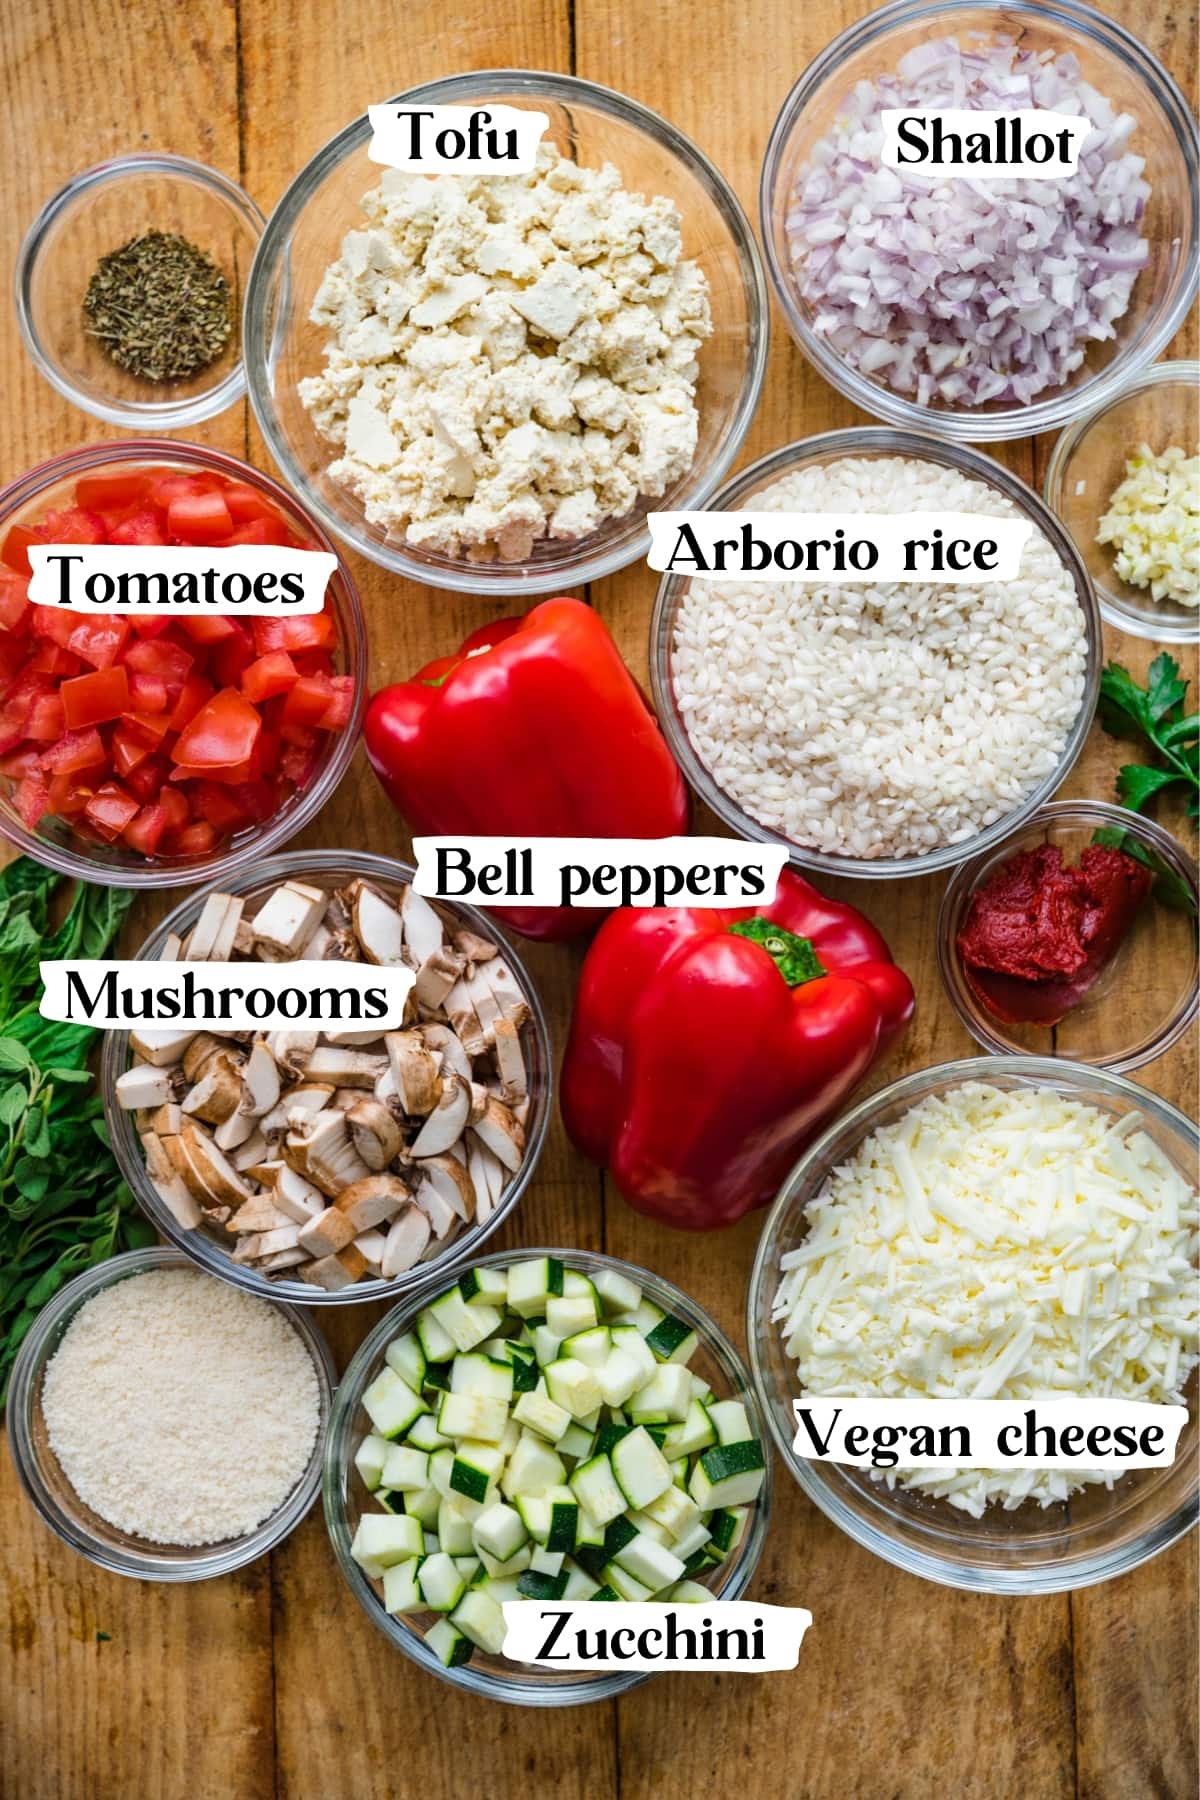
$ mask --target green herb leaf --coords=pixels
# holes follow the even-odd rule
[[[1196,902],[1189,884],[1170,866],[1160,854],[1144,845],[1131,833],[1116,827],[1098,828],[1093,835],[1093,843],[1121,851],[1154,872],[1155,879],[1151,890],[1156,900],[1169,909],[1179,911],[1193,918],[1197,916]]]
[[[24,1134],[24,1144],[29,1155],[33,1157],[48,1157],[51,1149],[51,1136],[48,1122],[45,1112],[39,1107],[32,1107],[29,1113]]]
[[[23,1073],[32,1067],[33,1060],[27,1048],[19,1040],[8,1037],[0,1037],[0,1074]]]
[[[22,1082],[14,1082],[0,1090],[0,1123],[11,1127],[21,1120],[29,1103],[29,1091]]]
[[[1154,795],[1180,778],[1174,771],[1157,769],[1138,764],[1127,764],[1120,769],[1117,779],[1117,794],[1121,803],[1134,811],[1141,811]]]
[[[1152,721],[1157,724],[1185,699],[1188,684],[1179,678],[1179,666],[1171,656],[1164,651],[1158,655],[1150,665],[1147,686],[1147,710]]]

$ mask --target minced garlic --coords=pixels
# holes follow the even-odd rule
[[[1187,456],[1178,445],[1156,454],[1144,443],[1126,463],[1126,475],[1112,494],[1097,531],[1097,542],[1114,546],[1116,571],[1123,581],[1149,591],[1154,600],[1169,600],[1188,607],[1200,606],[1200,455]]]

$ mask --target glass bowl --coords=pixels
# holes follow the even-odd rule
[[[769,140],[760,183],[760,223],[770,274],[790,332],[806,356],[843,395],[868,412],[895,425],[930,428],[957,441],[979,442],[1024,438],[1059,427],[1110,398],[1133,373],[1159,355],[1179,328],[1197,291],[1200,144],[1191,111],[1173,79],[1127,29],[1078,0],[894,0],[845,28],[805,70],[786,98]],[[1017,38],[1023,48],[1068,50],[1078,57],[1084,79],[1138,123],[1129,148],[1143,160],[1152,191],[1142,228],[1151,252],[1113,339],[1095,344],[1067,382],[1025,405],[999,400],[961,410],[937,401],[926,407],[849,365],[814,324],[814,312],[800,292],[789,254],[786,225],[794,181],[857,82],[893,72],[902,56],[917,46],[953,35]]]
[[[484,1223],[431,1243],[425,1260],[390,1281],[375,1277],[332,1292],[287,1276],[275,1279],[233,1261],[230,1253],[202,1225],[190,1230],[182,1226],[149,1180],[132,1113],[116,1104],[116,1079],[130,1064],[129,1033],[111,1030],[105,1033],[100,1080],[110,1141],[121,1172],[152,1225],[202,1270],[260,1296],[301,1306],[354,1305],[378,1299],[393,1302],[434,1275],[458,1268],[512,1213],[536,1170],[553,1112],[553,1052],[544,1012],[527,972],[493,922],[464,902],[436,901],[436,910],[454,923],[498,944],[530,1008],[530,1019],[522,1034],[530,1097],[524,1161]],[[369,880],[386,895],[394,895],[414,877],[413,867],[394,860],[355,851],[294,851],[253,865],[184,899],[137,951],[137,960],[156,960],[171,932],[184,936],[195,923],[209,892],[221,891],[244,896],[248,908],[279,883],[292,876],[332,890],[357,877]]]
[[[987,1008],[968,980],[956,943],[973,894],[1013,855],[1048,844],[1060,845],[1067,864],[1075,864],[1097,831],[1118,831],[1149,857],[1156,858],[1192,898],[1193,909],[1198,900],[1196,864],[1171,835],[1153,821],[1107,802],[1066,800],[1042,807],[1017,833],[956,869],[946,887],[937,924],[938,964],[944,986],[962,1023],[982,1047],[997,1054],[1059,1056],[1118,1072],[1129,1071],[1164,1054],[1197,1016],[1199,968],[1194,916],[1157,902],[1150,893],[1116,953],[1082,1001],[1055,1026],[1002,1021]],[[1136,993],[1143,1000],[1140,1009],[1129,1004]]]
[[[764,374],[768,337],[766,290],[758,252],[746,217],[724,178],[682,132],[637,102],[572,76],[503,69],[470,73],[416,87],[388,104],[497,104],[539,109],[550,117],[546,138],[584,166],[613,162],[628,190],[669,197],[683,217],[683,256],[700,261],[708,277],[714,330],[699,352],[700,435],[693,467],[660,497],[640,500],[633,511],[572,542],[540,540],[525,563],[480,563],[414,548],[367,522],[361,502],[329,479],[325,469],[338,453],[318,432],[299,399],[297,381],[320,371],[328,332],[308,321],[309,308],[326,268],[338,256],[344,234],[360,222],[360,197],[379,184],[383,170],[367,156],[371,133],[366,117],[358,118],[322,149],[297,176],[271,215],[250,275],[244,329],[249,393],[255,416],[277,464],[327,529],[391,572],[446,589],[502,597],[555,592],[596,580],[645,555],[649,542],[645,511],[696,507],[711,493],[737,454],[755,409]]]
[[[274,1514],[245,1536],[206,1546],[171,1546],[154,1543],[115,1527],[91,1510],[74,1492],[51,1448],[40,1402],[44,1373],[70,1323],[88,1299],[128,1277],[159,1269],[188,1268],[188,1260],[170,1248],[154,1247],[121,1254],[76,1276],[41,1310],[22,1343],[12,1370],[6,1414],[10,1449],[21,1485],[41,1517],[63,1542],[98,1566],[116,1574],[163,1582],[195,1581],[222,1575],[251,1562],[280,1544],[307,1514],[319,1490],[324,1444],[337,1379],[332,1357],[322,1335],[304,1314],[289,1307],[281,1309],[310,1355],[319,1390],[320,1420],[316,1440],[303,1476]]]
[[[673,665],[675,619],[692,577],[674,572],[661,576],[651,623],[649,661],[655,710],[672,751],[694,792],[738,835],[749,840],[785,845],[792,865],[827,875],[879,879],[925,874],[952,866],[999,841],[1031,815],[1065,779],[1083,749],[1096,707],[1103,656],[1100,616],[1085,567],[1062,526],[1023,482],[987,455],[925,435],[875,426],[860,426],[818,435],[775,451],[739,472],[714,495],[706,511],[754,510],[755,497],[775,482],[804,468],[827,465],[844,458],[911,457],[952,468],[1001,492],[1048,539],[1074,580],[1087,640],[1083,700],[1056,767],[1014,810],[965,841],[942,845],[922,855],[858,858],[800,845],[755,819],[718,785],[690,741],[675,688]]]
[[[748,1294],[748,1338],[754,1379],[781,1457],[807,1497],[849,1536],[881,1558],[927,1580],[976,1592],[1026,1594],[1070,1591],[1128,1572],[1177,1540],[1197,1523],[1198,1476],[1197,1374],[1188,1383],[1189,1416],[1171,1467],[1130,1471],[1111,1489],[1091,1485],[1058,1506],[1025,1505],[1009,1513],[992,1506],[976,1520],[942,1500],[872,1480],[867,1469],[801,1459],[791,1450],[796,1426],[791,1404],[802,1395],[795,1364],[784,1352],[783,1334],[771,1318],[781,1256],[803,1240],[806,1209],[832,1173],[873,1130],[894,1122],[922,1100],[976,1080],[1002,1089],[1049,1088],[1119,1118],[1137,1112],[1147,1133],[1190,1184],[1195,1182],[1199,1134],[1195,1125],[1170,1104],[1120,1076],[1055,1059],[975,1057],[919,1071],[870,1096],[840,1120],[797,1161],[769,1214],[758,1246]]]
[[[44,377],[72,403],[94,416],[128,431],[180,430],[217,414],[241,398],[246,388],[239,335],[243,292],[264,221],[259,209],[233,180],[187,157],[141,151],[100,163],[76,175],[44,205],[25,235],[14,271],[18,322],[26,350]],[[83,298],[98,260],[147,229],[178,233],[212,256],[229,280],[234,325],[223,352],[207,367],[175,382],[151,382],[118,367],[84,329]]]
[[[354,1455],[371,1425],[360,1403],[364,1390],[383,1367],[386,1345],[409,1328],[419,1309],[442,1290],[445,1281],[431,1279],[383,1318],[361,1344],[338,1387],[326,1442],[323,1494],[326,1523],[340,1568],[357,1600],[384,1635],[422,1669],[470,1693],[518,1705],[553,1707],[587,1703],[624,1693],[648,1679],[647,1673],[606,1671],[591,1675],[528,1666],[476,1650],[468,1664],[446,1669],[407,1617],[386,1613],[376,1587],[350,1555],[350,1545],[369,1496],[354,1468]],[[717,1567],[712,1583],[714,1598],[732,1601],[743,1597],[760,1559],[768,1527],[773,1477],[762,1409],[740,1355],[715,1320],[672,1283],[632,1263],[575,1249],[524,1247],[473,1260],[471,1267],[488,1268],[550,1255],[589,1275],[606,1270],[629,1277],[656,1305],[686,1321],[699,1338],[699,1349],[689,1365],[706,1377],[721,1396],[743,1402],[754,1433],[764,1445],[765,1479],[736,1552]]]
[[[227,877],[287,842],[319,811],[337,788],[354,754],[368,694],[366,633],[356,587],[335,543],[283,487],[248,464],[218,450],[164,439],[145,438],[87,446],[61,455],[39,465],[0,491],[0,543],[14,523],[31,524],[49,508],[69,503],[74,484],[83,475],[131,470],[139,465],[172,466],[184,471],[209,471],[253,486],[301,532],[339,560],[326,590],[326,603],[338,625],[337,667],[355,679],[355,697],[351,718],[343,731],[325,733],[317,770],[306,789],[294,791],[269,822],[237,832],[207,856],[148,858],[124,846],[93,843],[77,835],[66,820],[44,817],[33,831],[24,824],[12,803],[12,781],[0,776],[0,835],[48,866],[93,883],[141,890],[184,885]]]
[[[1177,444],[1190,457],[1196,456],[1200,445],[1200,362],[1162,362],[1140,372],[1104,403],[1063,432],[1054,447],[1045,482],[1045,500],[1070,533],[1089,570],[1103,617],[1109,624],[1132,635],[1167,642],[1194,641],[1200,631],[1200,608],[1165,599],[1156,602],[1148,591],[1125,583],[1116,571],[1113,546],[1097,542],[1096,531],[1115,488],[1124,479],[1126,459],[1144,443],[1157,453]]]

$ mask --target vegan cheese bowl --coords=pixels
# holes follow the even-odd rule
[[[829,433],[788,446],[751,465],[714,495],[711,510],[915,513],[954,509],[1023,518],[1032,525],[1015,582],[885,584],[753,577],[709,581],[673,572],[661,577],[651,628],[651,677],[657,713],[675,757],[696,792],[739,836],[786,845],[793,863],[817,872],[879,879],[946,868],[998,840],[1036,809],[1065,778],[1083,747],[1095,708],[1101,664],[1100,619],[1080,556],[1059,524],[1026,486],[990,458],[925,436],[872,426]]]
[[[497,1611],[506,1598],[547,1597],[561,1587],[570,1600],[596,1597],[612,1580],[633,1600],[684,1580],[680,1600],[742,1599],[759,1560],[768,1524],[772,1479],[761,1411],[740,1356],[715,1322],[673,1284],[634,1265],[581,1251],[524,1247],[474,1261],[447,1279],[437,1272],[377,1325],[357,1351],[339,1387],[327,1439],[323,1491],[326,1521],[341,1569],[360,1604],[383,1633],[419,1666],[472,1693],[517,1704],[558,1707],[612,1697],[647,1679],[640,1673],[562,1673],[509,1661],[496,1651]],[[460,1413],[466,1408],[516,1413],[498,1440],[446,1455],[442,1409],[447,1402]],[[409,1525],[387,1504],[391,1476],[403,1486]],[[411,1533],[414,1509],[428,1520],[420,1547]],[[596,1408],[594,1387],[619,1382]],[[689,1557],[674,1554],[687,1531]],[[551,1516],[547,1496],[564,1507]]]
[[[901,1568],[946,1585],[997,1593],[1046,1593],[1086,1586],[1134,1568],[1192,1528],[1197,1519],[1197,1390],[1194,1297],[1197,1127],[1175,1108],[1120,1076],[1055,1059],[980,1057],[927,1069],[896,1082],[846,1114],[799,1160],[774,1204],[758,1247],[748,1295],[748,1333],[754,1377],[779,1451],[806,1495],[855,1540]],[[796,1356],[811,1370],[818,1350],[830,1375],[809,1385],[810,1391],[841,1391],[827,1340],[840,1321],[828,1316],[818,1328],[799,1278],[822,1256],[832,1228],[840,1246],[826,1277],[835,1280],[843,1254],[860,1270],[839,1292],[853,1306],[857,1279],[865,1317],[842,1351],[855,1362],[859,1393],[884,1341],[869,1321],[876,1306],[894,1306],[884,1356],[887,1394],[918,1393],[939,1355],[979,1373],[985,1361],[994,1371],[976,1397],[1020,1398],[1045,1387],[1040,1345],[1074,1348],[1096,1372],[1093,1391],[1132,1380],[1137,1397],[1165,1401],[1178,1383],[1189,1414],[1172,1464],[1090,1482],[1061,1498],[1066,1478],[1042,1473],[1022,1501],[1017,1470],[996,1475],[926,1471],[922,1485],[873,1479],[872,1471],[795,1456],[793,1402],[805,1392]],[[972,1237],[973,1197],[1001,1138],[1000,1172],[1007,1185],[993,1190],[1002,1228]],[[910,1227],[922,1195],[942,1220],[944,1262],[933,1266],[920,1250],[935,1224]],[[912,1342],[903,1333],[904,1306],[931,1305],[934,1316]],[[886,1245],[868,1248],[880,1207],[898,1206]],[[992,1327],[979,1282],[981,1267],[992,1273],[998,1311]],[[1080,1172],[1064,1191],[1057,1172],[1071,1141]],[[1041,1110],[1046,1142],[1039,1162],[1028,1124]],[[954,1285],[959,1248],[971,1273],[967,1291]],[[1148,1190],[1142,1206],[1123,1185],[1132,1176]],[[1089,1390],[1073,1379],[1049,1384],[1065,1394]],[[957,1301],[961,1343],[953,1352],[951,1314]],[[1013,1313],[1002,1306],[1015,1281],[1022,1294]],[[1048,1255],[1053,1267],[1048,1286],[1037,1271]],[[1156,1264],[1156,1285],[1141,1280],[1145,1264]],[[1117,1166],[1116,1213],[1107,1212]],[[1159,1293],[1179,1299],[1160,1310]]]
[[[537,1165],[551,1113],[551,1050],[540,1006],[523,969],[489,921],[468,906],[423,902],[411,889],[412,868],[382,858],[332,851],[291,853],[182,903],[142,947],[138,959],[311,959],[419,963],[411,1027],[397,1033],[271,1031],[264,1038],[157,1030],[107,1033],[101,1069],[106,1115],[118,1165],[153,1225],[203,1269],[253,1292],[307,1306],[393,1297],[467,1257],[511,1213]]]
[[[335,138],[301,171],[272,214],[253,266],[247,294],[244,349],[250,398],[273,457],[327,528],[387,569],[433,586],[497,596],[547,592],[597,579],[646,553],[646,508],[693,508],[712,492],[739,449],[762,387],[768,329],[764,281],[751,230],[729,186],[698,149],[671,125],[630,99],[576,78],[519,70],[462,75],[409,91],[390,104],[508,105],[544,111],[551,121],[544,141],[566,184],[576,182],[559,219],[524,241],[519,210],[504,224],[506,181],[521,185],[521,208],[532,206],[533,177],[472,179],[471,218],[488,220],[482,247],[450,242],[463,225],[441,182],[430,181],[427,206],[418,208],[420,176],[399,177],[369,160],[370,125],[361,117]],[[447,367],[457,362],[485,383],[522,444],[520,458],[441,403],[409,443],[379,447],[390,429],[370,395],[406,394],[396,420],[407,433],[413,406],[434,376],[448,393]],[[410,526],[413,472],[444,465],[447,487],[441,523],[415,518]],[[428,254],[413,247],[432,232],[434,250],[456,272],[429,292]],[[343,455],[352,406],[355,442],[379,467]],[[597,286],[617,309],[592,319],[586,309]],[[557,523],[534,502],[543,489],[563,505]],[[364,215],[363,201],[382,185],[386,214]],[[708,331],[696,307],[696,270],[707,295]],[[503,485],[519,461],[526,475],[512,494]],[[530,245],[552,243],[555,256],[541,265]],[[553,166],[538,177],[556,200]],[[422,293],[408,319],[407,283]],[[387,264],[390,274],[362,265],[367,254]],[[617,255],[623,211],[631,239]],[[501,486],[506,500],[484,528]],[[604,251],[605,276],[588,267]]]

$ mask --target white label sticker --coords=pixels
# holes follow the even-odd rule
[[[1001,179],[1054,180],[1076,175],[1080,150],[1094,127],[1087,117],[1037,109],[1002,111],[959,109],[885,109],[881,115],[884,135],[881,161],[889,168],[937,179],[949,174],[978,180]]]
[[[960,1468],[1118,1471],[1171,1465],[1187,1414],[1186,1407],[1111,1399],[1056,1399],[1039,1401],[890,1399],[809,1397],[793,1403],[798,1426],[793,1448],[802,1459],[881,1469]]]
[[[1017,579],[1022,550],[1033,529],[1029,520],[954,512],[889,515],[872,514],[687,511],[648,514],[652,542],[647,561],[651,569],[720,581],[755,577],[818,581],[829,584],[873,582],[958,584]]]
[[[605,838],[515,838],[430,836],[413,839],[417,866],[414,889],[427,897],[451,900],[468,899],[483,906],[523,904],[595,908],[658,907],[677,903],[701,908],[771,903],[787,856],[786,848],[720,838],[609,839]]]
[[[303,959],[287,962],[188,962],[64,960],[39,964],[45,991],[39,1008],[44,1018],[105,1028],[136,1029],[145,1036],[145,1028],[263,1030],[304,1026],[378,1026],[381,1031],[402,1026],[406,1001],[416,977],[412,969]]]
[[[368,115],[373,134],[368,150],[370,160],[408,173],[446,173],[485,172],[505,174],[528,173],[534,168],[538,146],[550,123],[547,113],[498,105],[471,107],[455,105],[415,106],[391,103],[368,106]]]
[[[522,1600],[502,1603],[506,1628],[503,1656],[524,1663],[560,1670],[705,1671],[760,1673],[796,1668],[801,1641],[812,1622],[811,1614],[802,1608],[715,1601],[710,1605],[620,1601],[565,1603]]]
[[[101,545],[30,545],[29,553],[33,573],[27,596],[35,604],[86,613],[203,613],[207,615],[314,615],[322,611],[327,584],[338,564],[334,553],[279,546],[248,545],[214,548]]]

